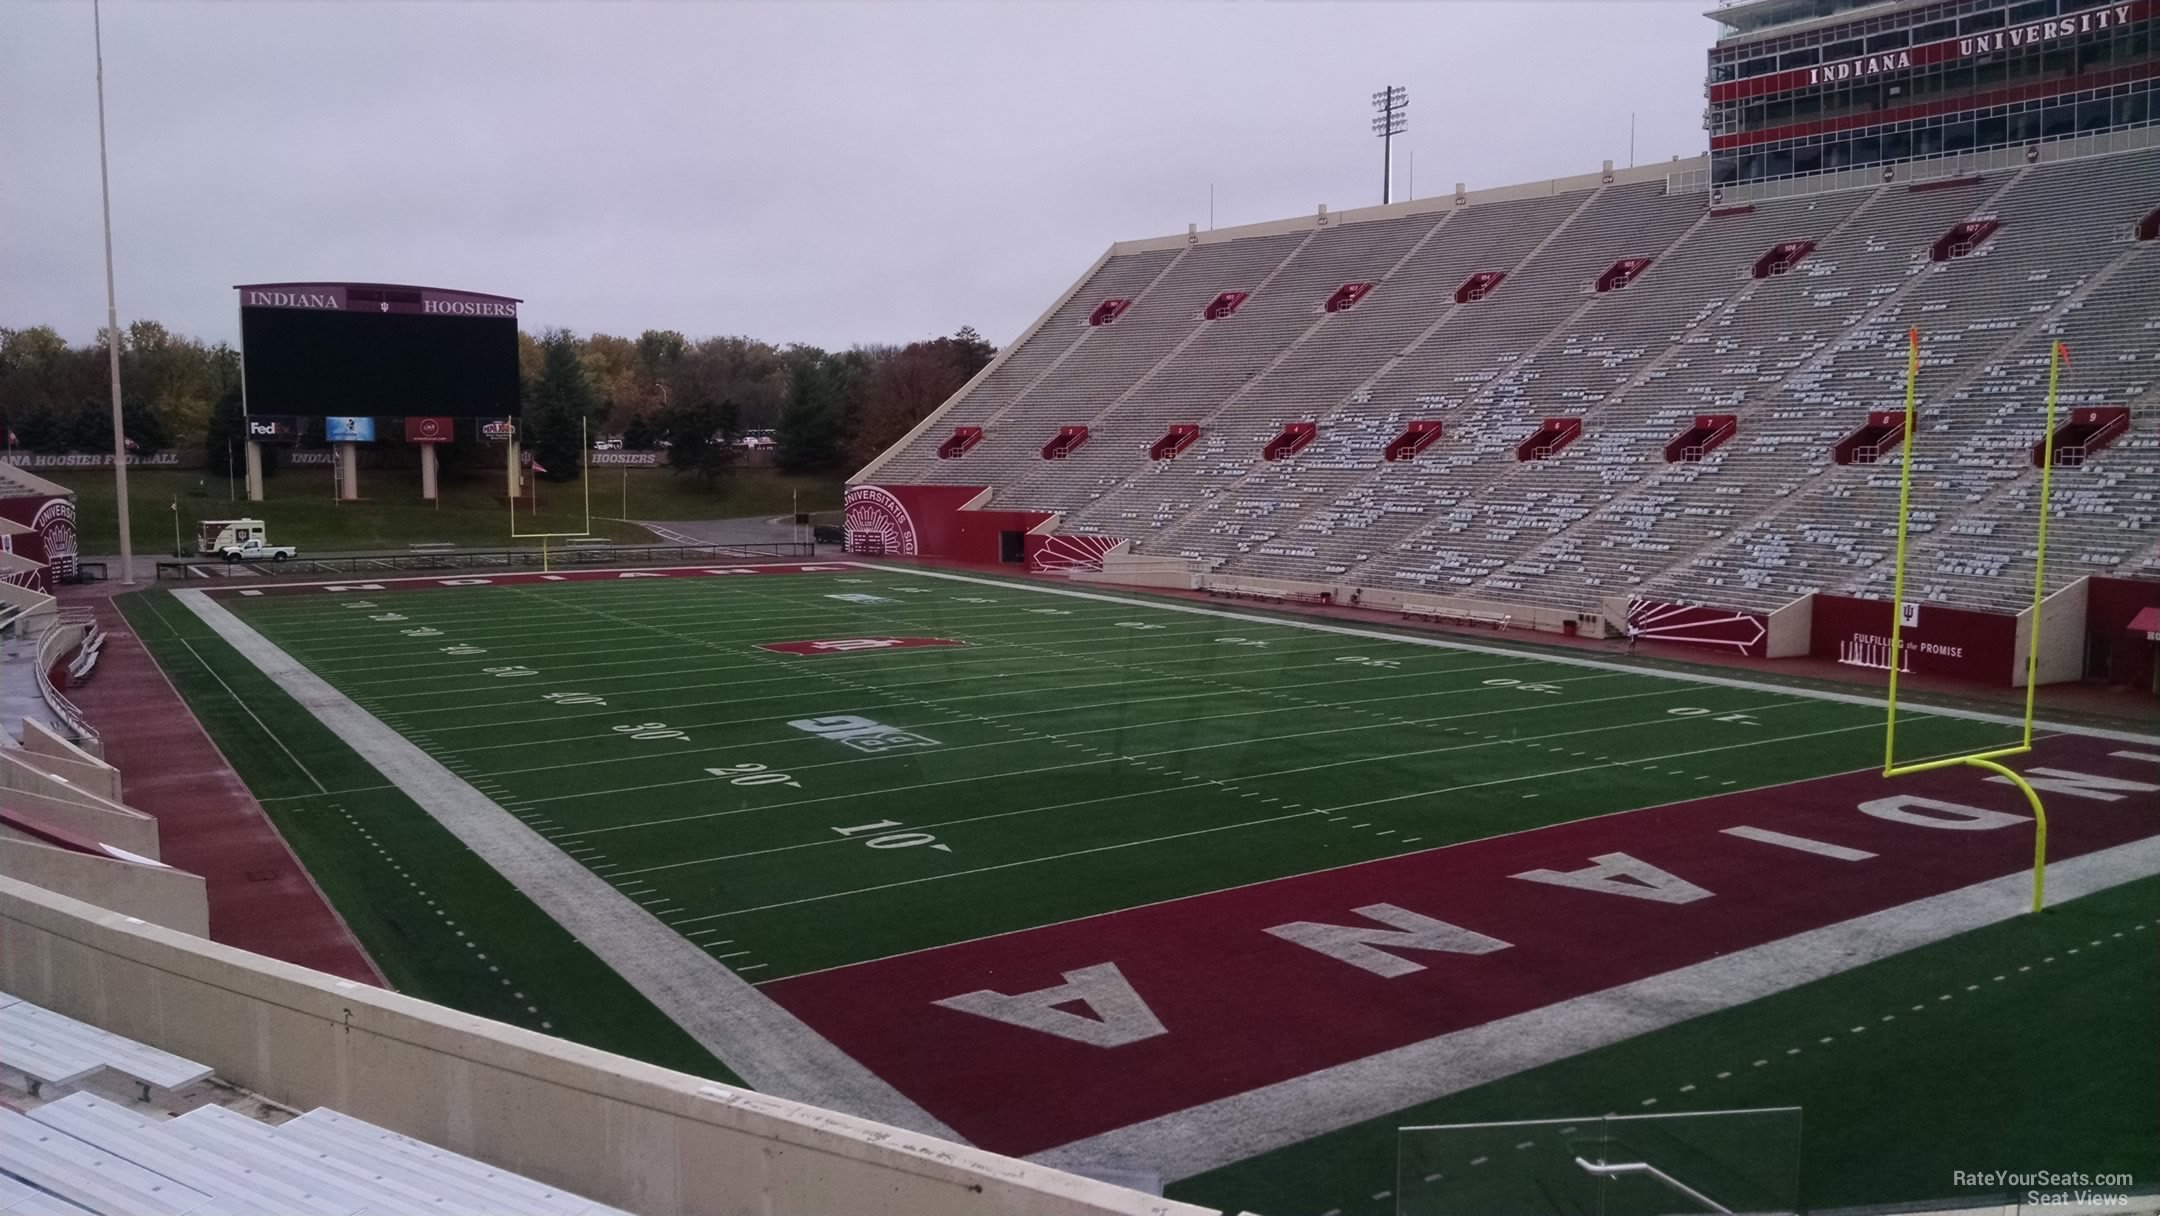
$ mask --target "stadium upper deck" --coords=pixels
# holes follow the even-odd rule
[[[1724,32],[1709,54],[1705,123],[1710,135],[1713,181],[1722,184],[1787,177],[2146,126],[2160,109],[2153,101],[2160,51],[2154,46],[2154,0],[1807,0],[1750,0],[1710,12]]]

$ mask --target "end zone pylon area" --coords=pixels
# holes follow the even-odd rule
[[[1897,699],[1903,627],[1909,615],[1904,593],[1914,444],[1918,436],[1916,409],[1920,338],[1917,328],[1908,330],[1908,363],[1904,418],[1905,436],[1899,488],[1890,652],[1883,776],[1896,777],[1959,765],[1972,765],[1996,773],[2023,792],[2036,819],[2031,911],[2039,912],[2044,904],[2047,828],[2044,805],[2034,787],[2001,760],[2032,751],[2042,601],[2045,589],[2047,526],[2050,507],[2059,367],[2067,360],[2067,345],[2059,341],[2051,345],[2045,416],[2038,523],[2025,680],[2025,699],[2020,742],[2011,745],[1899,765],[1896,750]]]

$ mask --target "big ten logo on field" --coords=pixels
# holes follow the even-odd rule
[[[938,741],[852,714],[791,720],[789,726],[868,753],[881,753],[909,748],[939,746]]]

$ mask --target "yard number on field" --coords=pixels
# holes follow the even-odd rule
[[[689,742],[686,732],[672,728],[661,722],[646,722],[648,723],[617,725],[611,728],[613,732],[638,740],[675,740]]]
[[[951,846],[937,841],[934,835],[918,831],[894,831],[905,826],[897,821],[881,820],[876,822],[848,827],[833,827],[833,831],[847,838],[855,838],[870,833],[863,841],[868,847],[880,849],[902,848],[925,845],[937,851],[952,852]]]
[[[484,674],[489,674],[499,678],[515,678],[535,676],[539,674],[536,670],[524,665],[488,666],[481,669]]]
[[[1121,621],[1114,624],[1118,627],[1140,630],[1161,630],[1168,627],[1164,625],[1134,621]]]
[[[804,787],[788,773],[771,771],[761,763],[749,762],[731,766],[713,767],[704,770],[713,775],[728,778],[730,784],[739,786],[784,785],[798,789]]]
[[[607,704],[604,698],[594,694],[579,692],[553,692],[542,695],[541,699],[562,706],[595,705],[603,706]]]
[[[1710,720],[1756,726],[1760,723],[1747,713],[1734,712],[1711,717]],[[1716,712],[1708,708],[1694,707],[1675,707],[1667,710],[1669,715],[1684,717],[1702,717],[1712,715]]]
[[[1481,683],[1489,687],[1508,687],[1522,692],[1558,695],[1563,691],[1560,687],[1550,684],[1520,681],[1512,678],[1496,678],[1485,680]]]
[[[1357,655],[1339,656],[1335,661],[1341,663],[1358,664],[1378,668],[1399,668],[1401,664],[1399,660],[1380,659]]]

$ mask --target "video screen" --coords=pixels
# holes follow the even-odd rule
[[[243,308],[241,312],[247,409],[251,414],[360,417],[420,415],[500,418],[519,413],[517,319],[309,309]]]

